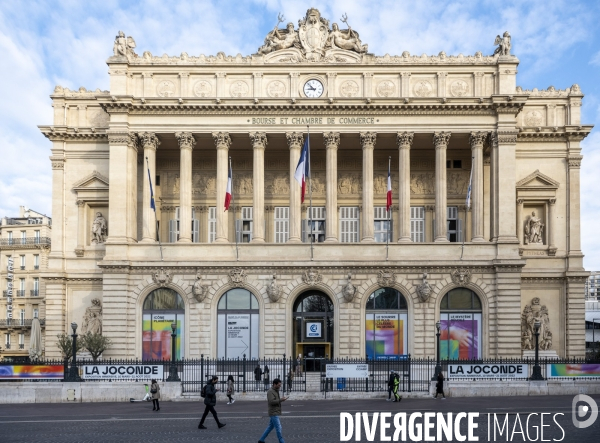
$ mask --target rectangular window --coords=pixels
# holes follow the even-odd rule
[[[235,221],[236,233],[236,238],[239,243],[248,243],[252,240],[253,220],[253,207],[242,207],[241,215],[241,219]]]
[[[25,245],[26,243],[26,231],[21,231],[21,244]]]
[[[20,309],[19,317],[21,325],[24,325],[25,321],[25,309]]]
[[[12,245],[14,241],[13,238],[13,233],[12,231],[8,231],[7,233],[8,239],[8,244],[11,245]]]
[[[216,207],[209,207],[208,218],[208,242],[211,243],[215,241],[216,237]]]
[[[340,234],[341,236],[340,241],[349,243],[352,242],[359,242],[359,207],[340,207]]]
[[[275,237],[274,239],[275,243],[286,243],[289,239],[289,207],[275,207],[274,216],[274,225]]]
[[[325,241],[326,233],[326,212],[325,207],[312,207],[312,218],[310,212],[310,208],[307,209],[307,219],[303,220],[302,235],[303,242],[310,243],[310,235],[313,237],[312,241],[316,243]]]
[[[19,281],[19,291],[17,295],[22,297],[23,296],[25,295],[25,280],[24,278],[20,278]]]
[[[175,217],[176,218],[169,220],[169,242],[172,243],[179,241],[180,231],[180,207],[175,207]],[[192,226],[191,224],[192,242],[199,242],[199,221],[195,217],[195,208],[192,208]]]
[[[37,277],[33,278],[33,289],[31,295],[32,296],[39,296],[39,279],[40,278]]]
[[[392,232],[393,232],[391,219],[391,215],[385,207],[374,207],[374,237],[376,242],[387,243],[389,235],[391,242]]]
[[[10,349],[11,339],[10,340],[11,336],[10,333],[5,333],[5,347],[6,349]]]
[[[35,230],[34,233],[34,238],[35,244],[39,244],[40,242],[40,232],[39,230]]]
[[[24,349],[25,347],[25,334],[23,333],[19,333],[19,349]]]
[[[450,242],[462,242],[462,221],[458,217],[458,207],[447,207],[447,237]]]
[[[410,207],[410,215],[411,237],[412,242],[425,242],[425,207]]]
[[[35,270],[39,270],[39,254],[38,256],[37,254],[33,256],[34,260],[34,268]]]
[[[33,318],[39,318],[39,309],[36,307],[34,307],[33,310]]]
[[[20,255],[20,268],[21,270],[25,270],[26,264],[26,260],[25,255]]]

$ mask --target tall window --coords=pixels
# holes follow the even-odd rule
[[[450,242],[463,242],[462,221],[458,216],[458,207],[447,207],[447,237]]]
[[[289,239],[289,207],[275,207],[274,215],[275,233],[275,243],[286,243]]]
[[[251,359],[259,358],[259,306],[256,298],[251,292],[237,287],[223,294],[218,303],[217,344],[218,349],[217,354],[218,358],[242,358],[244,354]]]
[[[25,270],[26,266],[26,256],[24,255],[20,255],[20,268],[21,270]]]
[[[441,301],[440,310],[441,333],[440,340],[440,354],[442,358],[459,359],[476,359],[481,357],[482,306],[479,297],[471,290],[464,288],[456,288],[448,292]]]
[[[215,241],[216,237],[216,207],[209,207],[208,218],[208,242],[211,243]]]
[[[34,277],[33,280],[33,289],[32,296],[38,296],[39,294],[39,279],[38,277]]]
[[[169,242],[172,243],[179,241],[180,231],[180,207],[175,207],[175,218],[169,221]],[[192,208],[192,224],[191,228],[192,238],[192,242],[199,243],[199,221],[195,217],[195,208]]]
[[[144,301],[143,308],[142,337],[142,357],[144,360],[155,359],[171,359],[171,324],[176,323],[176,345],[175,358],[179,359],[184,357],[184,335],[185,307],[183,299],[177,292],[169,288],[159,288],[151,292]]]
[[[5,347],[6,349],[10,349],[11,340],[11,336],[10,333],[5,333]]]
[[[376,242],[387,243],[389,235],[389,240],[392,241],[392,231],[393,233],[391,218],[385,206],[383,207],[374,207],[374,237]]]
[[[240,243],[248,243],[252,240],[253,222],[253,207],[242,207],[241,215],[241,219],[236,220],[235,222],[237,241]]]
[[[14,243],[13,237],[13,233],[12,231],[8,231],[7,233],[8,239],[8,243],[9,245],[13,245]]]
[[[39,308],[38,308],[34,306],[33,311],[33,318],[39,318]]]
[[[35,244],[39,244],[40,242],[40,232],[39,230],[35,230],[34,233],[34,238]]]
[[[312,218],[310,212],[310,207],[307,211],[307,219],[303,220],[302,233],[303,241],[309,243],[311,234],[313,237],[313,242],[324,242],[326,237],[326,212],[325,207],[312,207]]]
[[[359,207],[340,207],[340,241],[346,243],[359,242]]]
[[[26,231],[21,231],[21,244],[26,244]]]
[[[25,295],[25,280],[24,278],[20,278],[19,281],[19,289],[17,295],[17,296],[22,297]]]
[[[34,260],[34,268],[35,270],[39,270],[39,255],[36,254],[33,256]]]
[[[412,242],[425,242],[425,207],[410,207],[410,215],[411,237]]]
[[[19,314],[20,324],[23,325],[25,324],[25,309],[21,308]]]
[[[21,350],[25,348],[25,334],[23,333],[19,333],[19,349]]]
[[[401,355],[408,354],[407,330],[408,322],[408,311],[406,299],[398,290],[391,288],[381,288],[372,293],[367,300],[366,309],[366,352],[370,359],[389,360],[398,360]]]

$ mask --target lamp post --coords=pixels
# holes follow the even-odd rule
[[[541,368],[539,364],[539,340],[540,330],[541,324],[539,320],[536,320],[534,324],[535,346],[535,357],[533,371],[530,380],[545,380],[541,372]]]
[[[171,347],[171,363],[169,371],[169,375],[166,381],[180,381],[178,374],[177,367],[175,362],[176,344],[176,339],[177,335],[176,333],[177,325],[176,321],[171,324],[172,333],[171,336],[172,340]]]
[[[441,334],[440,330],[441,328],[441,324],[439,320],[437,323],[436,321],[436,327],[437,333],[436,331],[437,343],[437,357],[435,370],[434,375],[431,380],[437,380],[438,374],[440,374],[442,371],[440,360],[440,338]]]
[[[76,362],[77,352],[77,338],[78,336],[76,332],[78,326],[74,321],[71,326],[73,332],[72,337],[72,360],[69,380],[73,382],[77,382],[81,381],[78,371]]]

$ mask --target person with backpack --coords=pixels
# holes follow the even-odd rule
[[[227,397],[229,398],[229,402],[227,404],[232,404],[236,401],[233,399],[234,389],[234,377],[231,375],[229,375],[227,381]]]
[[[160,388],[157,382],[157,380],[153,379],[151,381],[150,392],[153,404],[153,411],[159,411],[160,409],[159,405],[160,393]]]
[[[443,372],[439,372],[437,377],[436,390],[436,395],[433,397],[437,399],[438,394],[442,394],[442,399],[445,399],[444,391],[443,389],[444,381],[444,377],[442,373]]]
[[[258,362],[254,370],[255,380],[256,389],[258,390],[258,388],[259,388],[262,375],[262,371]]]
[[[218,383],[218,376],[212,376],[211,381],[204,386],[201,391],[201,395],[204,399],[205,409],[200,422],[197,429],[208,429],[204,426],[204,422],[209,412],[212,414],[219,428],[226,426],[226,424],[220,422],[218,418],[216,410],[214,408],[216,405],[216,393],[220,390],[214,386]]]
[[[265,440],[271,431],[275,429],[279,442],[280,443],[285,443],[282,434],[282,429],[280,420],[281,410],[281,403],[287,399],[287,397],[280,397],[279,393],[282,383],[279,378],[274,378],[271,389],[267,392],[268,412],[270,421],[268,426],[259,440],[259,443],[265,443]]]
[[[385,401],[392,401],[391,396],[393,391],[394,383],[394,378],[395,380],[394,374],[394,370],[390,370],[387,386],[388,386],[388,399]]]
[[[393,382],[393,386],[394,402],[400,402],[402,398],[401,397],[398,393],[400,381],[399,380],[399,375],[398,371],[393,373],[394,378]]]
[[[265,365],[263,371],[263,375],[264,389],[266,392],[269,388],[269,377],[270,371],[268,365]]]

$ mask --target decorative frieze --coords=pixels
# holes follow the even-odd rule
[[[305,284],[310,286],[314,286],[322,282],[323,277],[319,271],[312,268],[310,268],[305,270],[302,276],[302,279]]]

